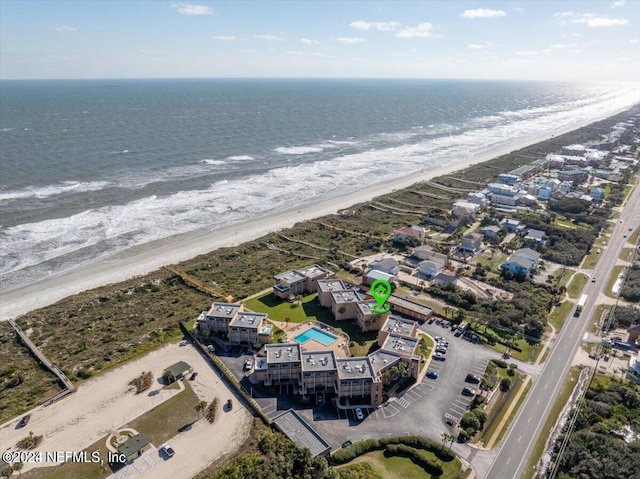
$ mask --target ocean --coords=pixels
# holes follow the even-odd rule
[[[4,292],[127,252],[152,247],[155,241],[201,234],[268,214],[427,171],[455,162],[463,166],[467,160],[544,133],[600,118],[640,101],[638,84],[601,84],[583,85],[533,82],[425,80],[310,80],[196,79],[192,80],[120,80],[0,81],[0,280]]]

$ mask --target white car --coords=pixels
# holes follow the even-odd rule
[[[207,346],[208,350],[211,352],[215,352],[215,348],[214,346],[210,344],[210,345]]]
[[[174,449],[167,443],[164,443],[160,448],[160,450],[164,452],[168,457],[172,457],[175,453]]]
[[[364,415],[362,409],[360,408],[356,408],[355,411],[356,417],[358,420],[362,420],[364,419]]]

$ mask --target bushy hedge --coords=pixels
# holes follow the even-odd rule
[[[455,454],[450,450],[445,450],[440,442],[421,436],[411,436],[401,436],[377,439],[369,439],[353,443],[351,446],[338,450],[332,454],[331,461],[333,465],[343,464],[350,461],[363,454],[376,450],[381,450],[391,445],[404,445],[412,448],[426,450],[436,454],[437,457],[446,462],[455,459]]]
[[[412,462],[420,467],[433,476],[439,476],[443,474],[443,470],[441,466],[429,458],[424,456],[420,451],[412,447],[401,444],[396,445],[390,444],[385,448],[384,453],[385,457],[396,456],[408,457]]]

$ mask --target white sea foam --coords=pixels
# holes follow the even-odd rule
[[[112,183],[103,181],[89,182],[67,181],[57,185],[35,186],[17,190],[12,190],[0,192],[0,202],[20,199],[33,198],[41,199],[60,194],[76,193],[100,190],[112,186]]]
[[[289,155],[302,155],[312,153],[317,153],[323,151],[323,147],[313,146],[295,146],[293,147],[278,147],[273,150],[279,153]]]
[[[235,156],[230,156],[226,159],[228,160],[235,161],[246,161],[253,160],[255,159],[251,156],[247,155],[239,155]]]
[[[226,161],[220,160],[208,159],[204,159],[199,162],[204,163],[210,165],[221,165],[226,164]]]

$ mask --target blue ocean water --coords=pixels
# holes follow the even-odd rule
[[[639,100],[638,84],[602,84],[588,85],[495,81],[408,80],[130,80],[0,81],[0,278],[6,291],[79,265],[180,234],[208,231],[286,208],[436,168],[452,162],[461,163],[477,155],[550,131],[610,114]]]

